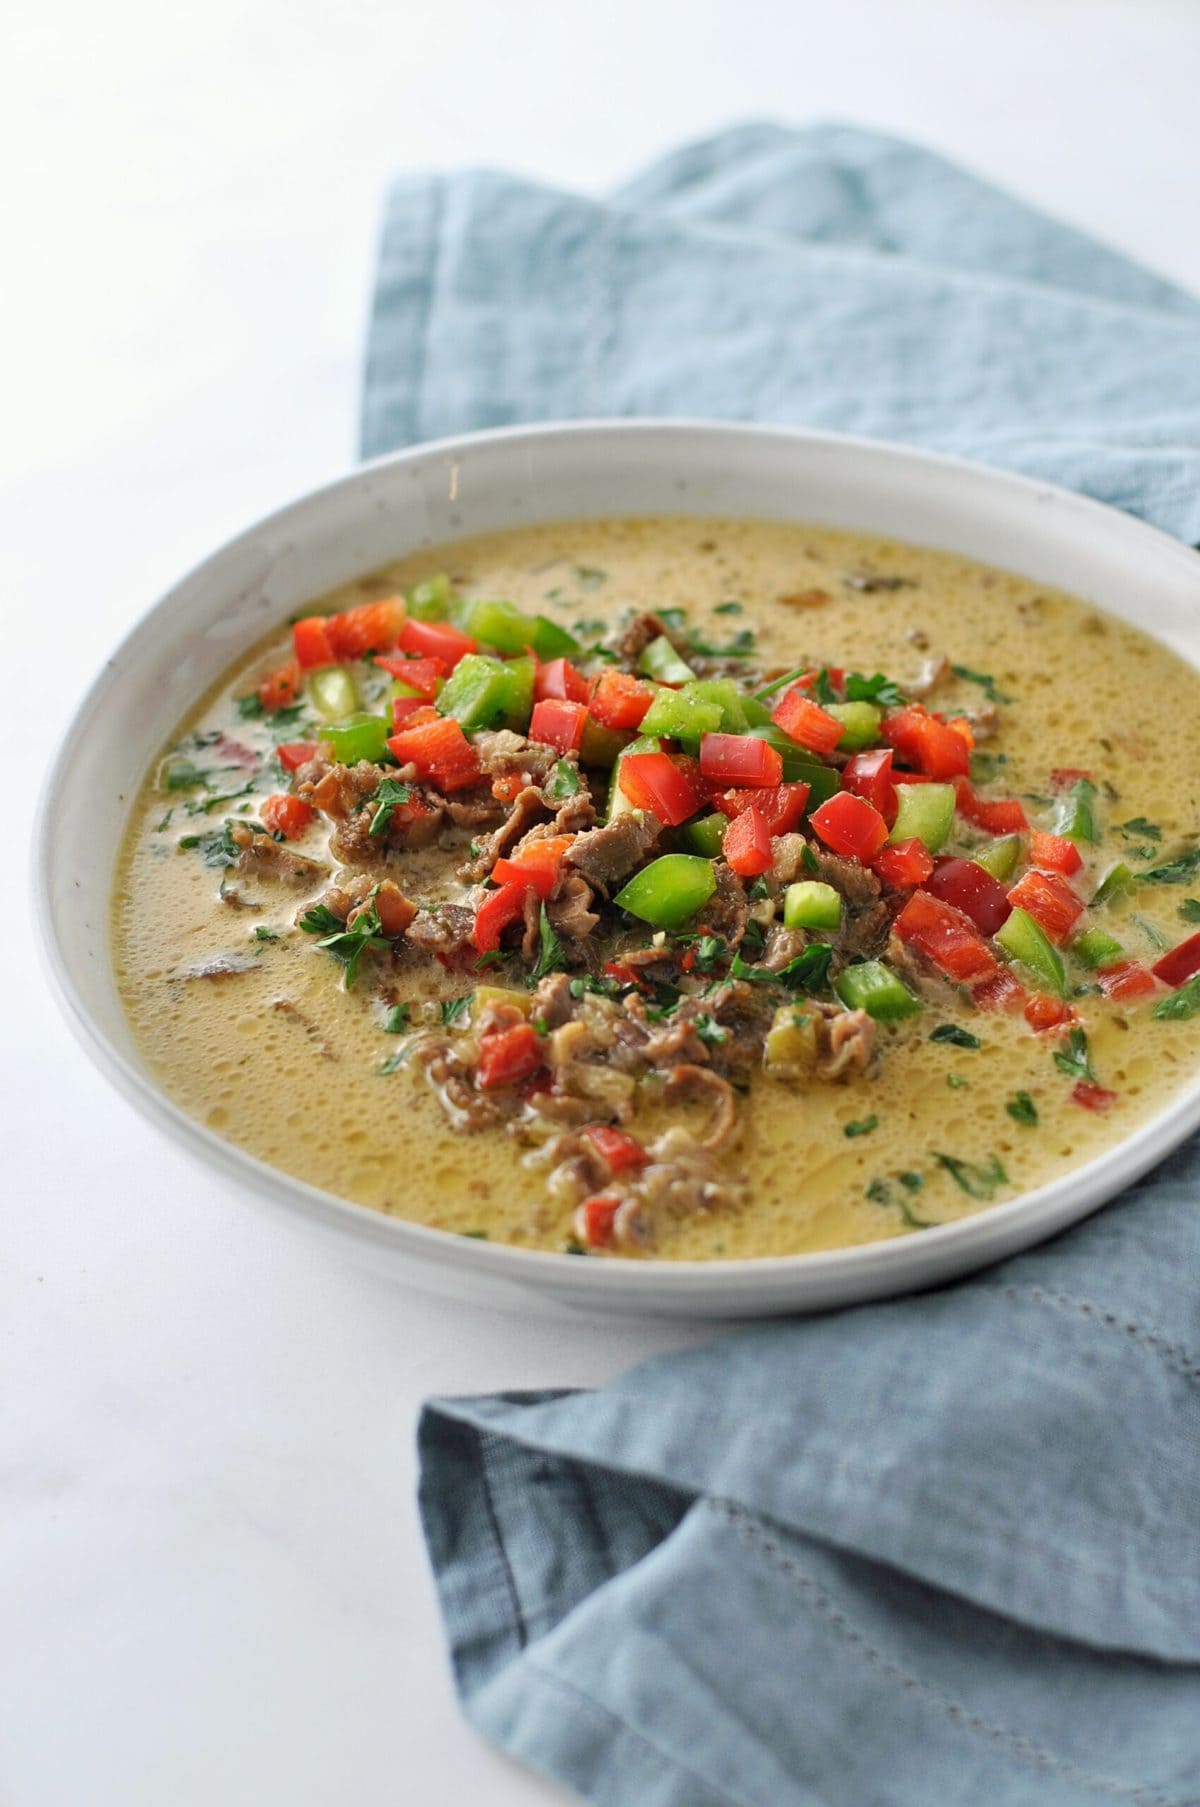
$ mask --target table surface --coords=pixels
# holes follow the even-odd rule
[[[384,179],[403,168],[490,163],[598,191],[674,141],[738,117],[843,118],[914,135],[1200,290],[1200,241],[1195,230],[1200,10],[1189,0],[907,0],[778,0],[611,0],[604,10],[526,0],[442,0],[430,7],[308,0],[115,1],[18,0],[0,67],[4,247],[0,530],[5,551],[6,756],[23,860],[39,781],[65,709],[128,623],[177,574],[238,526],[352,461],[364,316]],[[483,1745],[459,1718],[413,1507],[415,1414],[427,1394],[598,1382],[639,1356],[706,1332],[692,1328],[509,1316],[434,1300],[354,1269],[193,1168],[111,1092],[69,1037],[30,954],[22,892],[0,944],[8,1029],[3,1038],[6,1186],[0,1271],[2,1462],[0,1466],[0,1801],[7,1807],[327,1807],[483,1801],[506,1807],[565,1797]]]

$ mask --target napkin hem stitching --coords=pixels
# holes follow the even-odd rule
[[[1161,1334],[1140,1325],[1132,1319],[1123,1319],[1116,1313],[1104,1309],[1090,1300],[1078,1298],[1064,1292],[1049,1292],[1037,1285],[1025,1287],[1010,1286],[1005,1289],[1005,1296],[1015,1303],[1024,1300],[1081,1315],[1100,1326],[1123,1334],[1156,1354],[1163,1364],[1187,1380],[1200,1384],[1200,1361],[1185,1346],[1168,1342]]]

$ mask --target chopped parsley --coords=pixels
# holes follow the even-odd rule
[[[967,1049],[979,1049],[982,1045],[980,1039],[969,1031],[955,1024],[943,1024],[933,1030],[929,1038],[931,1042],[948,1044]]]
[[[971,683],[980,687],[989,701],[996,704],[1005,704],[1013,702],[1013,698],[999,690],[991,674],[983,673],[961,665],[952,665],[951,669],[954,675],[962,681]]]
[[[1136,839],[1162,843],[1162,828],[1143,816],[1137,816],[1117,825],[1117,832],[1128,841]],[[1141,857],[1154,857],[1150,850],[1135,850],[1141,853]]]
[[[440,1013],[443,1025],[450,1026],[459,1023],[469,1010],[474,994],[470,992],[457,997],[441,1000]]]
[[[1178,914],[1185,921],[1196,923],[1200,923],[1200,899],[1188,898],[1179,907]]]
[[[743,606],[741,602],[731,599],[716,605],[713,611],[715,614],[725,616],[743,613]]]
[[[735,953],[730,969],[730,976],[761,984],[778,984],[789,990],[817,991],[826,987],[833,950],[831,943],[813,942],[778,971],[772,972],[744,961],[739,953]]]
[[[213,772],[199,767],[186,757],[173,755],[165,759],[159,772],[159,788],[168,792],[207,787],[213,776]]]
[[[707,1045],[720,1045],[728,1040],[729,1031],[710,1014],[702,1013],[694,1019],[693,1026],[699,1039]]]
[[[184,806],[186,813],[192,816],[205,815],[223,804],[234,802],[252,793],[255,787],[254,779],[249,779],[242,785],[230,793],[208,793],[200,799],[190,797],[185,799]]]
[[[865,1118],[848,1122],[843,1128],[843,1133],[846,1138],[853,1139],[869,1134],[877,1128],[879,1119],[874,1113]]]
[[[174,812],[174,806],[170,806],[166,811],[161,819],[155,826],[154,832],[164,832],[168,827],[172,819]]]
[[[354,984],[362,957],[369,949],[387,950],[391,944],[384,935],[372,891],[370,902],[360,911],[351,927],[347,927],[324,905],[315,905],[300,918],[299,926],[306,933],[321,937],[315,945],[328,952],[344,966],[343,984],[347,990]]]
[[[182,836],[177,844],[180,850],[199,852],[205,866],[216,869],[233,867],[238,864],[242,851],[232,839],[230,820],[226,820],[221,830]]]
[[[1131,918],[1141,929],[1156,950],[1161,951],[1167,948],[1168,941],[1157,928],[1142,917],[1135,914]]]
[[[545,787],[545,794],[556,801],[567,799],[578,794],[583,789],[583,780],[576,766],[570,761],[564,758],[556,762],[553,774]]]
[[[1007,1183],[1008,1176],[998,1157],[992,1154],[986,1167],[935,1151],[934,1158],[961,1189],[974,1199],[985,1201],[990,1199],[998,1186]]]
[[[821,872],[820,863],[812,846],[806,841],[803,847],[801,855],[801,865],[803,870],[813,874]]]
[[[411,1024],[411,1005],[405,1001],[391,1006],[386,1013],[383,1023],[384,1031],[390,1034],[400,1034],[405,1032]]]
[[[539,954],[531,975],[531,982],[535,983],[550,972],[562,969],[566,964],[564,948],[550,921],[544,901],[541,906],[539,925]]]
[[[1152,1014],[1157,1020],[1188,1020],[1200,1010],[1200,972],[1186,981],[1177,991],[1157,1004]]]
[[[1082,1028],[1074,1027],[1069,1030],[1067,1051],[1057,1050],[1053,1057],[1055,1066],[1069,1077],[1095,1084],[1096,1076],[1091,1066],[1086,1035]]]
[[[1200,871],[1200,845],[1185,852],[1162,866],[1150,869],[1140,875],[1142,881],[1157,884],[1180,884],[1188,882]]]
[[[1039,1123],[1039,1114],[1035,1103],[1029,1092],[1020,1089],[1007,1103],[1005,1107],[1008,1114],[1014,1121],[1025,1126],[1034,1127]]]
[[[814,700],[823,706],[837,702],[837,694],[833,686],[828,668],[823,666],[818,671],[811,687],[811,694]]]
[[[263,943],[275,942],[281,938],[279,932],[261,925],[256,925],[253,931],[254,940]]]
[[[572,623],[572,630],[576,636],[585,641],[603,634],[607,623],[601,618],[582,618]]]
[[[374,792],[372,801],[377,805],[368,830],[370,838],[376,838],[385,834],[390,825],[396,808],[406,804],[411,800],[412,792],[410,786],[386,777]]]
[[[952,1073],[947,1076],[947,1084],[950,1089],[962,1089],[967,1087],[969,1082],[963,1077],[957,1074]]]
[[[575,575],[580,588],[586,592],[590,592],[603,585],[607,580],[608,573],[602,569],[586,566],[575,566]]]
[[[408,1059],[412,1051],[411,1046],[406,1046],[398,1049],[390,1055],[380,1064],[378,1071],[381,1076],[387,1076],[398,1070]]]
[[[624,989],[618,981],[608,976],[596,976],[589,974],[575,977],[570,980],[568,988],[571,996],[578,1000],[588,993],[614,998],[620,997]]]
[[[251,692],[234,699],[238,717],[245,720],[254,720],[262,718],[266,712],[263,703],[256,693]]]
[[[878,672],[869,677],[859,672],[850,672],[845,679],[845,693],[847,701],[865,701],[888,707],[901,706],[906,698],[897,685],[889,678]]]

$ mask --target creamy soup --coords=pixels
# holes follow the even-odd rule
[[[133,809],[116,884],[112,931],[120,992],[146,1063],[180,1107],[263,1161],[361,1206],[458,1233],[575,1254],[704,1259],[791,1254],[916,1233],[1041,1185],[1117,1143],[1194,1075],[1200,1043],[1200,678],[1168,650],[1082,601],[958,556],[816,527],[676,518],[569,522],[467,540],[392,565],[315,602],[302,626],[285,624],[200,701],[148,776]]]

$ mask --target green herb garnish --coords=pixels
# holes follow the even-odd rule
[[[374,793],[372,800],[376,805],[368,831],[369,837],[378,838],[385,834],[391,823],[395,809],[410,802],[412,794],[411,787],[390,778],[384,778]]]
[[[996,704],[1010,704],[1014,699],[998,689],[994,679],[990,674],[982,673],[961,665],[952,665],[951,670],[956,677],[963,681],[975,684],[981,688],[988,700]]]
[[[987,1200],[991,1198],[997,1186],[1007,1183],[1008,1176],[998,1157],[992,1154],[986,1167],[935,1151],[934,1158],[964,1192],[976,1200]]]
[[[693,1026],[699,1039],[707,1045],[721,1045],[729,1039],[729,1031],[708,1013],[702,1013],[694,1019]]]
[[[933,1030],[929,1038],[932,1042],[950,1044],[961,1048],[978,1049],[982,1046],[980,1039],[972,1033],[955,1024],[943,1024]]]
[[[468,1012],[474,995],[473,991],[457,997],[442,1000],[440,1006],[441,1022],[446,1026],[451,1026],[461,1021]]]
[[[385,1016],[383,1024],[384,1031],[390,1034],[398,1034],[403,1033],[408,1029],[411,1019],[411,1005],[405,1001],[391,1006]]]
[[[204,865],[211,868],[228,868],[238,864],[242,851],[233,840],[231,834],[232,822],[227,820],[221,830],[183,836],[177,843],[178,849],[188,851],[195,850],[199,852]]]
[[[874,1113],[865,1118],[848,1122],[843,1128],[844,1136],[849,1139],[857,1138],[868,1134],[877,1128],[879,1119]]]
[[[1185,852],[1162,866],[1150,869],[1140,875],[1142,881],[1157,884],[1179,884],[1186,883],[1200,871],[1200,845]]]
[[[1082,1028],[1072,1027],[1069,1032],[1067,1051],[1057,1050],[1053,1057],[1055,1066],[1067,1076],[1096,1084],[1096,1076],[1091,1066],[1086,1035]]]
[[[279,932],[258,924],[253,931],[254,939],[259,942],[266,943],[278,941],[280,937]]]
[[[387,950],[391,944],[384,935],[375,902],[373,890],[351,927],[347,927],[324,905],[315,905],[300,918],[299,925],[304,932],[321,937],[315,945],[329,953],[344,966],[343,984],[347,990],[353,986],[363,954],[370,949]]]
[[[531,980],[535,982],[549,973],[565,967],[566,961],[564,948],[550,921],[544,901],[541,906],[539,925],[539,954],[531,973]]]
[[[1188,898],[1179,907],[1178,914],[1185,921],[1196,923],[1200,923],[1200,899],[1194,899]]]
[[[1200,1009],[1200,972],[1190,978],[1174,993],[1157,1004],[1152,1014],[1157,1020],[1188,1020]]]
[[[1027,1091],[1019,1090],[1006,1104],[1005,1108],[1010,1117],[1017,1123],[1032,1127],[1039,1123],[1039,1113],[1032,1097]]]
[[[715,606],[713,612],[718,615],[726,616],[739,614],[743,612],[743,606],[741,602],[734,600],[727,600]]]
[[[556,762],[553,774],[545,787],[545,794],[556,801],[567,799],[578,794],[583,787],[583,780],[576,766],[566,759],[561,759]]]
[[[866,701],[888,707],[901,706],[905,700],[904,695],[894,681],[880,673],[868,677],[858,672],[850,672],[845,679],[845,693],[847,701]]]

